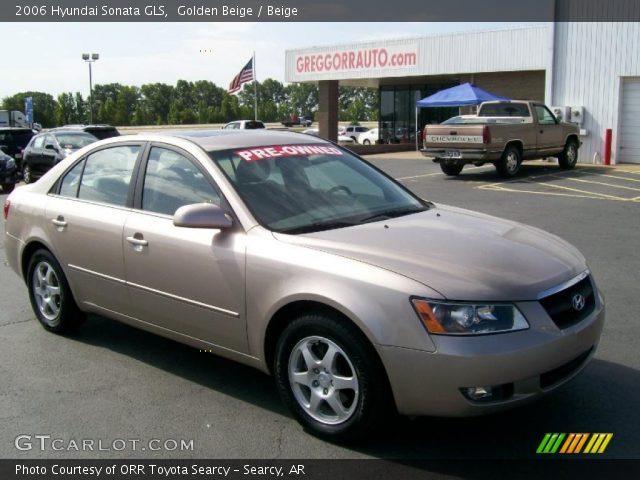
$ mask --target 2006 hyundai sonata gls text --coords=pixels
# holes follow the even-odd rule
[[[485,215],[423,201],[383,173],[346,150],[318,138],[293,133],[220,131],[121,137],[91,144],[58,164],[37,183],[17,189],[5,202],[6,254],[11,267],[24,278],[36,317],[48,331],[63,332],[78,325],[86,313],[100,314],[273,373],[282,398],[300,422],[315,433],[329,437],[353,437],[380,423],[387,407],[408,415],[464,416],[496,411],[540,396],[574,377],[592,357],[604,323],[604,304],[581,253],[561,239],[537,229]]]

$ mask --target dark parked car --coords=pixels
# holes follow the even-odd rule
[[[24,183],[29,184],[44,174],[56,164],[73,152],[98,140],[94,135],[78,130],[71,130],[58,129],[34,136],[25,149],[22,164],[22,174]]]
[[[80,131],[88,133],[100,140],[120,136],[120,134],[117,129],[113,126],[105,124],[94,124],[92,125],[67,125],[49,130],[49,132],[74,131]]]
[[[15,160],[10,156],[0,150],[0,185],[4,194],[9,193],[13,191],[15,184],[17,180],[16,175],[17,170]]]
[[[36,133],[31,128],[13,127],[4,127],[0,129],[0,150],[15,159],[19,170],[23,154],[23,151]]]

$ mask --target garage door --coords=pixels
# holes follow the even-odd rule
[[[623,163],[640,163],[640,77],[623,79],[622,110],[620,136],[620,145],[618,162]]]

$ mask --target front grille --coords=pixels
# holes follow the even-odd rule
[[[577,324],[583,320],[593,312],[595,307],[595,293],[589,276],[586,276],[583,280],[559,292],[553,294],[540,300],[541,304],[554,322],[561,329],[565,329]],[[579,294],[584,297],[584,307],[580,310],[574,308],[573,301],[574,297]]]
[[[540,386],[544,389],[552,386],[571,376],[574,372],[580,368],[590,355],[593,348],[591,348],[574,359],[557,368],[544,373],[540,377]]]

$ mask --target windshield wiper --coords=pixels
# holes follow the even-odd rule
[[[421,212],[427,210],[423,207],[411,207],[409,208],[404,208],[392,209],[377,213],[373,215],[365,217],[360,219],[359,223],[365,223],[392,218],[398,217]]]
[[[284,230],[279,233],[294,234],[309,233],[318,231],[334,229],[347,227],[357,225],[353,222],[339,221],[330,221],[326,222],[316,222],[309,224]]]

